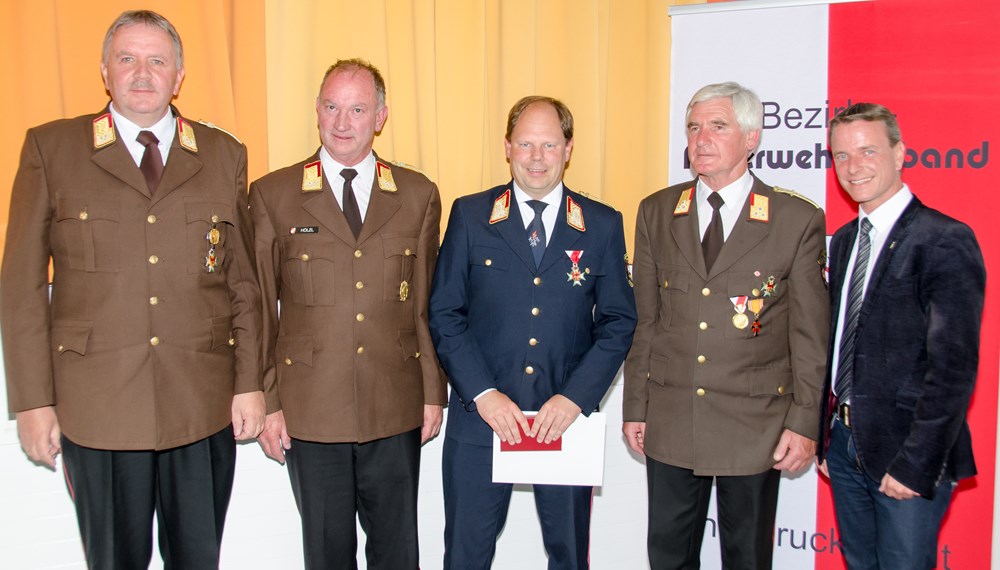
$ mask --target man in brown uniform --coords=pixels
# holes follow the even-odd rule
[[[687,150],[696,179],[656,192],[642,201],[638,212],[634,269],[634,288],[639,319],[632,347],[625,364],[624,431],[631,449],[646,456],[649,497],[648,557],[652,569],[697,568],[713,479],[717,488],[723,567],[730,569],[770,569],[780,470],[795,471],[808,467],[815,453],[821,390],[824,378],[829,317],[827,296],[822,277],[825,221],[822,209],[792,192],[767,185],[748,171],[747,159],[759,144],[763,114],[761,102],[753,92],[732,82],[705,86],[693,96],[686,113]]]
[[[252,230],[247,209],[245,147],[229,135],[182,117],[170,104],[184,77],[182,45],[174,27],[156,12],[124,12],[110,27],[105,38],[101,71],[112,102],[97,114],[51,122],[28,131],[13,189],[0,292],[9,409],[16,414],[21,444],[31,460],[55,467],[55,456],[62,451],[68,486],[75,504],[88,564],[91,568],[147,568],[152,553],[151,522],[155,510],[159,526],[160,550],[167,568],[208,568],[218,565],[223,526],[233,481],[236,439],[251,439],[259,433],[265,416],[257,353],[260,336],[259,295],[251,255]],[[47,272],[51,260],[54,272],[50,291]]]
[[[375,136],[386,121],[385,84],[377,68],[357,59],[338,61],[326,72],[316,104],[322,147],[306,160],[267,175],[251,185],[251,205],[256,231],[256,255],[264,301],[264,381],[269,414],[260,441],[266,455],[282,463],[287,459],[292,488],[302,520],[306,568],[356,568],[356,514],[367,535],[368,568],[417,568],[417,492],[420,446],[439,432],[447,384],[435,355],[427,325],[428,294],[439,242],[441,204],[437,187],[422,174],[382,159],[371,152]]]

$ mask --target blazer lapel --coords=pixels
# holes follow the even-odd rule
[[[878,285],[885,274],[897,250],[896,244],[905,239],[910,231],[910,226],[918,213],[923,207],[922,203],[914,196],[891,229],[884,242],[872,271],[859,315],[859,320],[863,318],[870,308],[870,301],[878,290]]]
[[[153,203],[158,202],[191,178],[202,168],[203,164],[198,155],[180,146],[178,140],[180,134],[175,134],[159,185],[152,197]]]
[[[356,245],[357,241],[346,220],[341,209],[332,192],[327,174],[322,172],[322,191],[303,192],[303,194],[313,194],[305,199],[302,204],[303,208],[334,235],[346,243]],[[310,161],[318,160],[318,152]]]
[[[536,270],[534,259],[528,242],[528,238],[513,189],[510,183],[489,199],[489,207],[492,209],[494,203],[504,192],[509,190],[511,194],[509,215],[507,219],[496,223],[492,226],[499,235],[506,241],[513,252],[529,269],[533,274]],[[485,213],[488,219],[489,211]]]
[[[119,133],[118,136],[119,140],[103,148],[94,151],[91,160],[101,168],[117,178],[148,198],[151,196],[144,178],[129,152]]]
[[[707,278],[707,272],[703,255],[699,227],[699,221],[695,195],[696,189],[696,180],[690,187],[692,191],[691,199],[692,203],[687,214],[675,214],[670,224],[670,232],[681,253],[691,268],[703,279]]]
[[[390,192],[379,190],[377,176],[373,181],[373,187],[371,191],[370,198],[361,231],[358,237],[358,243],[362,243],[371,237],[394,216],[401,206],[399,200]]]
[[[566,200],[572,193],[564,185],[564,190],[556,220],[553,230],[553,235],[549,237],[546,249],[538,269],[538,273],[543,273],[560,260],[567,250],[572,250],[575,243],[583,236],[582,232],[570,226],[567,222],[567,215]],[[574,199],[579,205],[580,199],[578,195],[572,194]],[[584,220],[587,215],[584,211]]]
[[[773,200],[774,194],[771,189],[755,178],[750,192],[741,208],[740,215],[728,237],[725,241],[719,254],[708,275],[709,279],[727,269],[744,256],[767,236],[770,230],[770,222],[750,220],[750,201],[754,193],[767,197],[769,201]]]

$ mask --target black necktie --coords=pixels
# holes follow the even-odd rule
[[[362,220],[359,207],[352,186],[352,181],[358,174],[356,170],[348,168],[342,170],[340,173],[344,180],[342,199],[342,208],[347,221],[356,239],[360,233],[362,226]]]
[[[159,141],[152,132],[143,130],[139,134],[136,140],[146,148],[141,159],[139,167],[146,181],[149,190],[151,194],[155,193],[161,178],[164,167],[163,161],[157,145]]]
[[[834,386],[838,397],[838,403],[843,404],[849,399],[852,391],[856,331],[860,309],[862,303],[865,278],[871,247],[870,232],[873,226],[867,217],[861,223],[861,230],[859,235],[858,250],[849,285],[847,307],[844,314],[844,319],[840,342],[837,373]]]
[[[723,199],[717,192],[712,191],[708,197],[708,201],[713,208],[713,213],[708,227],[702,242],[703,251],[706,267],[706,271],[709,271],[717,258],[724,242],[724,233],[720,210],[724,203]]]
[[[546,203],[538,200],[530,200],[526,203],[534,210],[535,216],[527,228],[529,244],[537,267],[539,266],[546,247],[546,234],[542,218],[542,213],[547,205]]]

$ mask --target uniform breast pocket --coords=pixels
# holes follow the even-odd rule
[[[200,273],[212,275],[221,275],[225,262],[225,244],[228,232],[233,231],[233,219],[230,204],[222,202],[185,202],[185,212],[187,227],[187,247],[186,252],[188,273],[195,274]]]
[[[727,292],[732,310],[731,324],[725,326],[725,337],[729,339],[748,339],[775,334],[784,334],[787,329],[787,303],[782,301],[787,284],[781,273],[770,273],[745,271],[733,271],[727,279]]]
[[[384,279],[383,288],[385,301],[407,302],[415,292],[412,288],[413,282],[414,264],[417,260],[417,236],[388,234],[382,236],[382,240],[384,255]]]
[[[120,207],[118,201],[83,197],[63,197],[57,196],[55,214],[57,231],[61,245],[64,249],[70,268],[88,272],[117,272],[119,268],[119,246],[121,239],[119,232],[119,215]]]
[[[668,329],[671,322],[672,315],[675,308],[673,304],[678,301],[674,299],[688,295],[690,280],[690,269],[683,267],[666,265],[668,266],[657,266],[656,271],[659,296],[659,306],[657,316],[657,320],[661,328]]]
[[[333,306],[335,302],[335,285],[336,281],[335,260],[335,245],[316,236],[296,236],[285,239],[282,246],[282,267],[281,272],[282,292],[282,299],[308,306]]]

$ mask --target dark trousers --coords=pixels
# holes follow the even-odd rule
[[[693,471],[658,462],[646,456],[649,520],[647,544],[651,570],[687,570],[700,568],[700,556],[713,480],[712,476],[696,476]],[[780,472],[772,469],[763,473],[745,476],[714,476],[717,489],[717,507],[720,531],[722,567],[728,570],[762,570],[771,568],[774,529]]]
[[[443,478],[445,509],[445,547],[444,570],[490,570],[495,553],[497,540],[505,524],[512,492],[513,485],[492,482],[492,447],[463,443],[446,437],[443,452]],[[593,487],[586,486],[534,485],[533,489],[537,512],[541,523],[543,541],[550,570],[576,570],[589,568],[589,530]]]
[[[368,537],[365,549],[368,568],[374,570],[415,570],[419,564],[417,537],[417,501],[420,449],[420,428],[405,433],[365,443],[318,443],[293,439],[286,458],[292,489],[302,521],[305,568],[319,570],[356,569],[357,541],[356,519]]]
[[[937,559],[937,539],[942,518],[950,502],[954,483],[944,482],[938,485],[933,499],[918,497],[906,500],[896,500],[878,491],[881,482],[871,479],[860,466],[851,430],[836,420],[832,426],[829,450],[826,456],[833,494],[835,511],[845,559],[850,570],[889,570],[896,569],[927,570],[935,567]]]
[[[214,435],[185,446],[163,451],[109,451],[78,446],[63,435],[62,446],[67,487],[74,502],[88,567],[92,569],[148,569],[152,553],[152,522],[155,511],[159,531],[158,544],[165,568],[182,570],[218,568],[224,523],[233,484],[236,449],[231,426]]]

